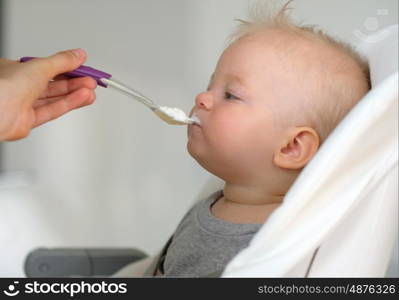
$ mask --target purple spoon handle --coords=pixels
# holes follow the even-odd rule
[[[74,70],[66,73],[61,74],[63,75],[74,78],[75,77],[84,77],[88,76],[93,78],[100,86],[107,87],[107,84],[104,83],[100,80],[103,78],[109,79],[113,76],[112,75],[102,71],[83,65],[81,65],[81,66]],[[22,57],[19,62],[25,62],[35,58],[36,57]]]

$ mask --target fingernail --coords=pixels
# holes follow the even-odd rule
[[[79,60],[84,60],[86,57],[86,53],[83,49],[79,48],[77,49],[73,49],[72,51],[76,56]]]

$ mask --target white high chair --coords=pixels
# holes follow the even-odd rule
[[[369,59],[371,75],[372,89],[351,111],[328,138],[315,156],[302,172],[288,192],[283,203],[272,215],[252,240],[248,247],[231,260],[221,275],[223,277],[385,277],[396,240],[396,251],[389,276],[399,277],[397,257],[398,225],[398,26],[394,25],[380,31],[364,40],[357,48]],[[148,257],[123,268],[112,276],[116,277],[151,276],[158,257]],[[217,190],[222,189],[224,183],[215,177],[208,180],[197,199],[201,199]]]

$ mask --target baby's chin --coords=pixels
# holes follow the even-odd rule
[[[198,145],[195,144],[195,141],[193,141],[193,138],[189,137],[188,140],[187,145],[186,147],[189,154],[196,160],[200,159],[200,151],[198,149]]]
[[[209,160],[207,157],[206,149],[204,149],[203,145],[198,145],[198,143],[193,138],[189,139],[187,145],[187,150],[191,157],[193,157],[201,166],[209,171],[207,167],[207,163]]]
[[[200,166],[209,172],[216,176],[221,178],[217,171],[215,170],[218,168],[215,168],[217,164],[217,162],[215,165],[215,161],[212,160],[210,156],[206,151],[206,149],[199,147],[195,147],[198,145],[195,145],[189,141],[187,144],[187,149],[189,153],[197,162]]]

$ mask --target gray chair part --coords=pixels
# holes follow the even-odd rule
[[[30,252],[25,259],[24,268],[26,277],[74,277],[110,276],[123,267],[131,263],[147,257],[147,254],[138,249],[130,248],[120,248],[116,249],[112,248],[89,248],[85,249],[81,248],[39,248]]]

